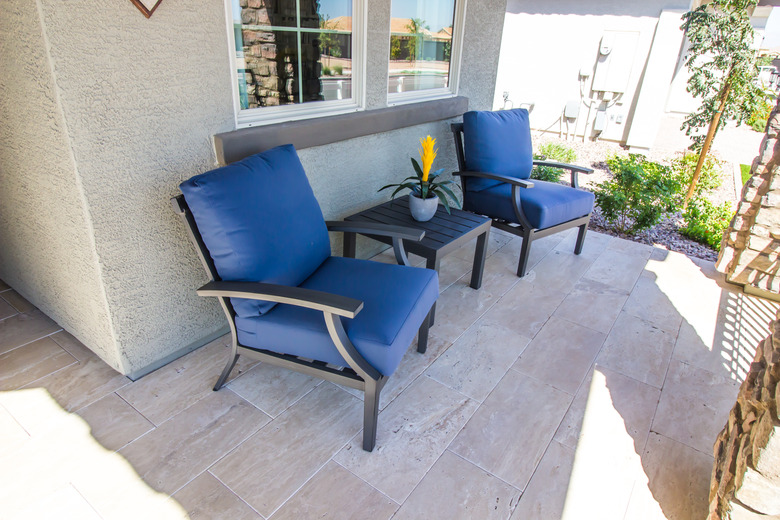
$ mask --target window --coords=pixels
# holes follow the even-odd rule
[[[458,63],[465,5],[466,0],[392,0],[390,38],[390,57],[388,75],[388,103],[395,104],[451,96],[457,92]]]
[[[229,0],[235,54],[234,59],[236,76],[235,99],[238,127],[355,111],[362,105],[362,23],[353,24],[353,20],[362,20],[362,2],[356,0]]]

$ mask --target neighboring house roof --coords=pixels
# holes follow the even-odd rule
[[[325,21],[327,28],[333,30],[352,32],[352,17],[348,16],[340,16]],[[411,19],[407,18],[391,18],[391,22],[390,33],[396,35],[406,35],[411,34],[409,27],[411,24]],[[427,29],[422,29],[422,34],[431,39],[438,40],[452,40],[452,27],[445,27],[434,33]]]

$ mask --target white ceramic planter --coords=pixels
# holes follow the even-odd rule
[[[439,198],[435,196],[427,199],[422,199],[410,193],[409,200],[409,204],[411,215],[416,221],[423,222],[430,220],[434,215],[437,209],[439,202]]]

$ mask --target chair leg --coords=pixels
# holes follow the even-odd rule
[[[585,236],[587,231],[588,224],[584,224],[579,226],[579,230],[577,239],[574,252],[577,255],[581,254],[584,243]]]
[[[520,256],[518,264],[517,276],[521,278],[525,276],[527,269],[528,261],[530,254],[530,248],[532,240],[532,233],[524,233],[522,240],[523,240]]]
[[[213,389],[214,391],[218,391],[224,384],[237,361],[240,355],[236,351],[235,345],[234,346],[232,355],[225,367]]]
[[[365,383],[364,398],[364,416],[363,439],[363,449],[370,452],[374,449],[376,441],[378,414],[380,391],[376,380],[367,380]]]
[[[424,320],[419,329],[418,334],[417,351],[420,353],[425,353],[427,349],[428,337],[429,329],[432,321],[433,307]]]

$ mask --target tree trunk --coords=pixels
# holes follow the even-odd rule
[[[684,200],[683,209],[687,209],[687,206],[694,193],[696,185],[701,174],[701,170],[717,131],[721,116],[725,108],[730,90],[730,84],[727,79],[720,97],[720,104],[711,121],[708,130],[689,188]]]

